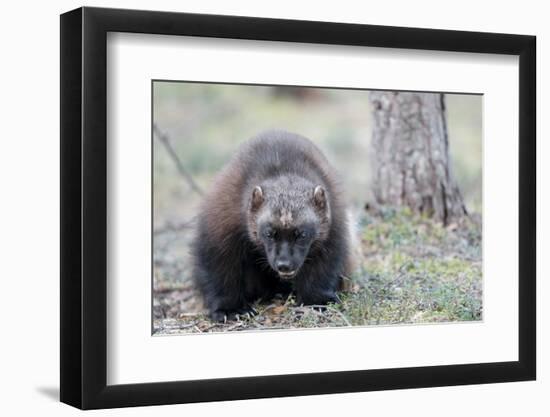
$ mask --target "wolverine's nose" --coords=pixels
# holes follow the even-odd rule
[[[277,261],[276,265],[278,272],[285,273],[291,272],[290,263],[288,260],[281,260]]]

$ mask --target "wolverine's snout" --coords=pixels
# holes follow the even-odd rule
[[[293,278],[296,274],[296,270],[291,264],[289,260],[285,259],[281,259],[276,262],[276,270],[279,275],[282,279],[289,279]]]
[[[290,263],[288,260],[284,259],[285,260],[278,260],[276,264],[277,270],[279,273],[283,273],[284,274],[292,272]]]

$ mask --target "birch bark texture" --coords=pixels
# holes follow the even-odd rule
[[[460,191],[452,174],[450,157],[445,100],[444,93],[394,92],[370,91],[369,98],[372,106],[373,124],[372,144],[374,152],[371,166],[373,170],[373,192],[377,205],[392,206],[407,206],[415,212],[437,219],[446,225],[467,215],[467,211]]]

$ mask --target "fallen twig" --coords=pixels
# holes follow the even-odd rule
[[[195,221],[195,217],[191,219],[181,223],[176,224],[168,223],[162,227],[159,228],[154,230],[154,235],[156,236],[169,232],[178,232],[182,230],[189,229],[193,227]]]

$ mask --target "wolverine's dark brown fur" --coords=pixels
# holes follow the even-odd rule
[[[342,194],[335,172],[318,148],[309,140],[298,135],[282,131],[268,131],[244,144],[215,180],[200,209],[197,234],[193,247],[195,262],[194,276],[212,317],[218,320],[251,311],[250,304],[259,299],[267,300],[277,293],[295,291],[298,304],[323,304],[337,300],[336,291],[348,257],[349,236]]]

